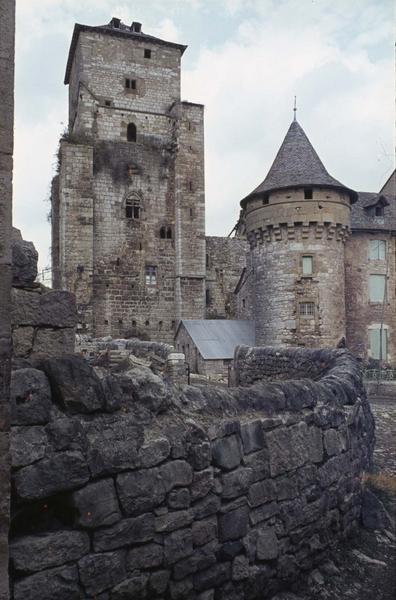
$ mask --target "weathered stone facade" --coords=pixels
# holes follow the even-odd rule
[[[246,241],[239,238],[206,236],[206,313],[205,318],[209,319],[222,318],[237,318],[237,308],[236,304],[237,298],[235,291],[242,272],[246,265],[246,257],[248,250],[248,245]]]
[[[69,134],[61,141],[59,180],[54,182],[52,199],[54,284],[76,294],[81,327],[99,336],[110,335],[121,337],[130,332],[149,339],[173,342],[176,321],[181,318],[203,318],[205,307],[205,252],[203,130],[203,105],[180,101],[180,60],[185,47],[144,35],[136,24],[129,28],[113,19],[107,27],[75,26],[65,80],[69,85]]]
[[[356,359],[348,351],[240,348],[235,356],[240,388],[168,386],[148,369],[137,368],[121,375],[107,374],[101,380],[80,357],[42,360],[33,368],[14,371],[12,382],[12,457],[14,485],[11,548],[14,600],[53,600],[57,598],[202,600],[213,597],[223,600],[262,600],[325,558],[329,547],[355,529],[361,516],[363,473],[369,468],[373,446],[373,421]]]
[[[15,0],[0,0],[0,127],[0,492],[0,600],[9,600],[8,571],[8,542],[10,482],[9,430],[10,424],[9,413],[10,367],[12,342],[11,333],[11,293],[12,271],[11,237],[12,221],[12,188],[14,129],[14,65],[15,43]]]
[[[383,362],[396,365],[396,189],[394,172],[378,194],[359,193],[359,200],[352,208],[352,234],[346,245],[346,258],[345,262],[346,276],[346,289],[347,345],[353,352],[364,359],[373,358],[379,360],[381,351]],[[384,277],[386,281],[385,298],[370,298],[370,279],[372,275]],[[382,349],[377,346],[382,326]],[[385,199],[387,203],[382,206],[381,199]],[[377,217],[376,212],[382,213]]]
[[[18,229],[14,229],[12,245],[12,275],[13,273],[11,300],[11,319],[14,362],[30,361],[41,356],[60,356],[74,352],[77,320],[75,297],[68,291],[55,291],[47,288],[36,281],[38,254],[32,242],[24,241]]]

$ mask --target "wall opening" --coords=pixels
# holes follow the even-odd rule
[[[127,141],[130,142],[136,142],[137,138],[137,129],[135,124],[133,123],[129,123],[127,127]]]

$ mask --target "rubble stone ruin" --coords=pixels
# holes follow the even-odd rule
[[[123,373],[98,375],[81,357],[73,356],[37,359],[32,366],[13,371],[11,399],[13,490],[11,538],[12,592],[13,600],[43,600],[88,598],[135,599],[202,599],[216,589],[216,599],[259,599],[267,597],[323,559],[329,547],[346,537],[359,523],[362,501],[362,474],[369,468],[374,440],[374,426],[357,362],[347,350],[272,349],[240,347],[235,356],[239,384],[236,388],[172,386],[146,367],[137,367]]]

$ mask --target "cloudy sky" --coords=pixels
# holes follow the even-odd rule
[[[24,0],[17,0],[14,225],[22,229],[25,239],[33,240],[39,250],[41,267],[49,266],[50,228],[47,218],[50,180],[53,174],[58,137],[67,124],[67,87],[63,85],[64,70],[74,22],[95,25],[107,23],[114,15],[129,24],[134,20],[142,22],[144,32],[189,45],[182,62],[182,99],[205,104],[205,113],[207,234],[227,236],[237,219],[240,200],[264,178],[292,119],[293,98],[297,95],[298,119],[331,174],[353,189],[377,191],[394,168],[393,147],[394,126],[393,41],[393,0]]]

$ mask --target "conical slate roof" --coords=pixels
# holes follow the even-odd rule
[[[320,186],[346,191],[350,195],[352,203],[356,201],[358,194],[330,176],[299,123],[295,120],[291,124],[282,144],[268,173],[263,182],[241,201],[241,205],[245,205],[247,200],[253,197],[263,195],[269,192],[285,188],[307,187]]]

